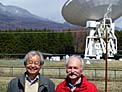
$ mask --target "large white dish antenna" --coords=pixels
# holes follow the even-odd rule
[[[101,19],[104,18],[104,14],[105,14],[109,5],[111,4],[111,8],[112,10],[110,14],[110,18],[111,17],[113,21],[120,17],[121,15],[122,17],[122,0],[68,0],[64,5],[62,9],[62,14],[65,20],[71,23],[76,25],[85,26],[87,20],[88,21],[94,20],[96,21]]]

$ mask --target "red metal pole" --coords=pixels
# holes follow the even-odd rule
[[[106,30],[106,56],[105,69],[105,92],[109,91],[107,89],[108,76],[108,30]]]

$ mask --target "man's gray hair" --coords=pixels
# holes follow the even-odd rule
[[[28,57],[36,55],[40,56],[40,65],[43,65],[44,63],[44,59],[42,53],[38,51],[31,51],[27,53],[24,58],[24,64],[25,66],[28,59]]]
[[[68,63],[72,58],[76,58],[80,60],[81,62],[81,67],[83,70],[84,63],[83,59],[79,56],[77,55],[73,55],[69,57],[66,61],[66,68]]]

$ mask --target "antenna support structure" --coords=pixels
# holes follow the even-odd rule
[[[90,29],[90,31],[89,36],[86,37],[86,41],[85,52],[84,59],[92,59],[90,58],[101,59],[106,53],[106,30],[108,33],[108,58],[113,58],[114,56],[117,52],[117,39],[114,33],[114,28],[115,26],[113,22],[112,23],[112,18],[109,16],[112,10],[111,8],[112,8],[110,4],[109,7],[108,6],[107,10],[106,14],[105,14],[103,19],[98,21],[87,21],[86,23],[86,27]]]

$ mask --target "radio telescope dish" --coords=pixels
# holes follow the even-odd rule
[[[65,20],[73,24],[83,26],[85,25],[86,21],[93,20],[97,21],[98,20],[102,19],[103,18],[105,13],[106,13],[107,8],[111,3],[111,6],[112,10],[110,15],[113,21],[120,17],[121,15],[122,17],[122,0],[68,0],[64,5],[62,9],[62,14]]]

